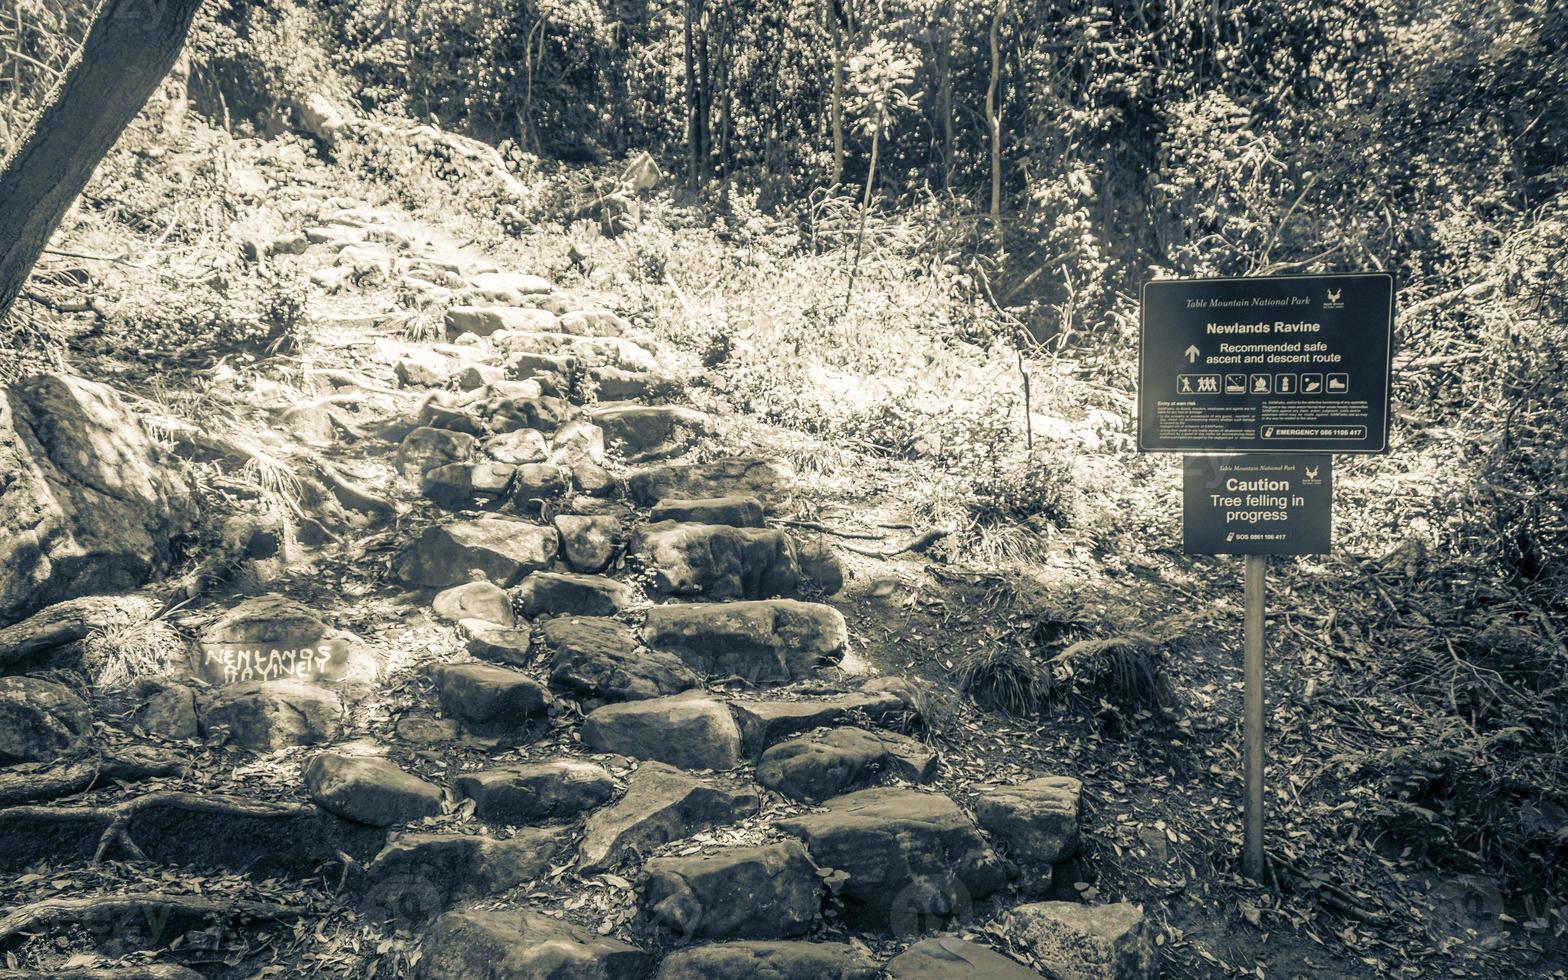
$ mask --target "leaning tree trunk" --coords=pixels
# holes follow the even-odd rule
[[[83,44],[15,150],[0,167],[0,317],[9,309],[66,211],[84,189],[97,166],[173,66],[201,0],[169,0],[155,4],[140,0],[104,0],[97,10]]]

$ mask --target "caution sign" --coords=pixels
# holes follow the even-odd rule
[[[1249,454],[1240,456],[1189,456],[1184,458],[1184,552],[1191,554],[1265,555],[1327,554],[1331,547],[1332,456],[1310,454]]]
[[[1138,402],[1138,437],[1140,451],[1377,453],[1387,450],[1393,327],[1393,283],[1390,274],[1335,275],[1150,281],[1143,287]]]

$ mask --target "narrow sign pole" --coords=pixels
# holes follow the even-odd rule
[[[1245,629],[1244,670],[1244,696],[1245,790],[1243,872],[1252,881],[1263,882],[1265,866],[1263,832],[1264,786],[1264,619],[1267,557],[1260,555],[1247,555],[1245,559],[1244,587]]]

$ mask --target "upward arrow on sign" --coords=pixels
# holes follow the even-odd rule
[[[1195,363],[1196,358],[1200,355],[1200,350],[1194,345],[1190,345],[1184,352],[1189,363]]]

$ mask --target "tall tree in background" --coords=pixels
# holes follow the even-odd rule
[[[986,100],[986,117],[990,147],[990,215],[998,259],[1003,255],[1005,243],[1001,211],[1002,167],[1002,136],[999,88],[1002,59],[1000,40],[1001,25],[1006,11],[1007,0],[997,0],[992,16],[988,35],[990,64],[990,72]]]
[[[845,306],[850,304],[864,246],[867,216],[872,199],[882,137],[894,120],[897,111],[914,107],[914,100],[904,89],[914,80],[916,68],[913,58],[885,40],[878,39],[850,61],[850,71],[854,79],[854,90],[849,108],[856,117],[856,127],[871,136],[870,159],[858,224],[855,251],[847,288]]]
[[[97,166],[173,66],[184,45],[189,27],[202,0],[169,0],[157,5],[138,0],[105,0],[96,11],[82,46],[0,172],[0,317],[8,310],[63,216],[87,184]]]

